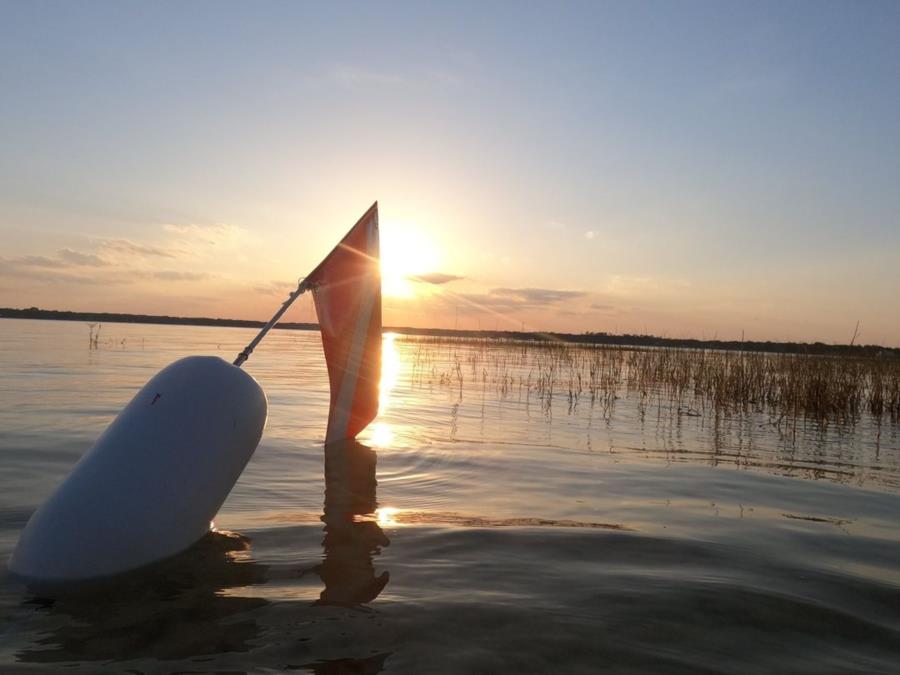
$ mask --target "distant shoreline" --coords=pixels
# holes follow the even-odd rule
[[[670,347],[692,349],[734,350],[760,352],[855,356],[885,356],[900,358],[900,349],[875,345],[835,345],[818,342],[812,343],[706,340],[683,338],[668,338],[646,335],[617,335],[599,332],[573,333],[510,331],[470,330],[403,327],[385,327],[384,331],[416,336],[544,341],[556,341],[573,344],[585,344],[630,347]],[[0,318],[75,321],[91,323],[120,323],[245,328],[261,328],[265,323],[261,321],[199,317],[186,317],[98,312],[78,312],[58,310],[46,310],[33,307],[25,309],[0,308]],[[285,330],[319,330],[317,323],[281,322],[274,328]]]

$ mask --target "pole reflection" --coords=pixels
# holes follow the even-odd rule
[[[325,496],[322,520],[325,524],[323,541],[324,559],[315,569],[325,586],[317,603],[323,605],[355,606],[371,602],[382,592],[390,578],[389,572],[376,573],[373,559],[390,543],[375,516],[377,506],[376,451],[353,440],[329,445],[325,449]]]

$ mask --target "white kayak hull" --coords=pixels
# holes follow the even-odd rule
[[[201,539],[258,445],[266,422],[267,404],[263,391],[249,374],[217,357],[187,357],[163,369],[144,386],[76,465],[65,481],[31,517],[8,564],[11,572],[27,579],[45,582],[66,582],[99,578],[126,572],[172,556]]]

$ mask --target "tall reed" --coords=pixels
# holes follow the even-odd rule
[[[879,422],[900,423],[900,359],[890,356],[824,356],[668,348],[628,348],[587,346],[564,343],[486,339],[480,340],[404,338],[413,348],[411,375],[413,383],[455,387],[461,397],[465,382],[494,390],[499,397],[537,398],[547,408],[562,400],[572,409],[585,401],[609,413],[620,396],[636,396],[644,407],[652,402],[669,404],[688,414],[733,413],[751,410],[770,414],[775,421],[804,418],[823,422],[853,423],[866,413]]]

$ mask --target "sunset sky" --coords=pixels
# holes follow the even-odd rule
[[[0,306],[265,319],[376,198],[380,207],[384,257],[385,325],[651,333],[676,337],[849,341],[859,320],[861,342],[900,345],[900,4],[894,2],[396,3],[0,3]],[[286,316],[288,320],[314,320],[306,298]]]

